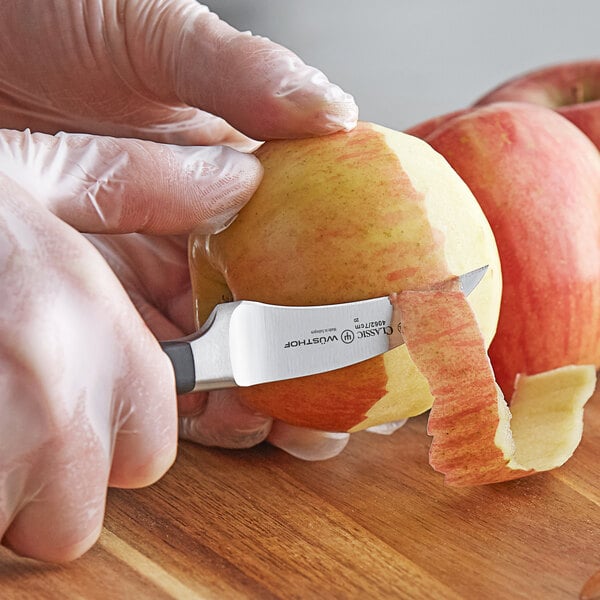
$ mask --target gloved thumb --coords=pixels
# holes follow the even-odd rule
[[[226,226],[253,194],[262,176],[262,168],[256,157],[225,147],[174,146],[139,140],[61,133],[54,135],[0,129],[0,172],[10,177],[57,216],[80,231],[88,233],[123,233],[174,234],[191,232],[213,233]]]

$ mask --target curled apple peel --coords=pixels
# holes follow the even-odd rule
[[[412,360],[429,383],[434,400],[429,417],[428,432],[433,438],[430,450],[430,464],[436,470],[443,473],[447,484],[458,486],[485,484],[510,480],[555,468],[561,465],[573,454],[581,439],[583,428],[583,407],[595,390],[596,373],[594,365],[571,365],[534,375],[519,375],[509,408],[497,383],[476,318],[463,293],[454,287],[450,289],[404,291],[391,298],[400,314],[403,337]]]

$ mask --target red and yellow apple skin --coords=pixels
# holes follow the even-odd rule
[[[433,437],[429,454],[430,466],[444,474],[445,484],[456,486],[466,486],[496,483],[527,476],[559,467],[569,459],[579,444],[583,430],[584,406],[593,393],[596,383],[595,365],[571,365],[529,376],[519,376],[509,407],[496,381],[476,319],[463,294],[456,287],[446,286],[435,290],[405,291],[395,296],[393,302],[402,326],[402,333],[412,359],[430,383],[435,399],[428,420],[428,433]]]
[[[472,193],[443,157],[418,138],[367,123],[360,123],[354,131],[311,139],[267,142],[256,152],[265,170],[263,181],[253,198],[229,227],[215,236],[191,236],[190,261],[198,324],[203,322],[216,303],[233,299],[247,299],[283,305],[317,305],[357,300],[430,286],[484,265],[490,265],[487,274],[469,299],[487,345],[492,339],[497,322],[501,292],[501,276],[496,245],[490,226]],[[374,359],[330,373],[239,389],[245,401],[257,409],[292,424],[332,431],[354,431],[385,422],[396,421],[426,411],[433,402],[428,383],[402,346]]]
[[[477,101],[474,106],[482,106],[497,102],[511,101],[531,103],[554,109],[572,122],[585,133],[600,150],[600,59],[570,62],[552,65],[523,74],[502,83]]]
[[[411,135],[424,139],[440,127],[446,122],[471,110],[470,108],[464,108],[430,118],[407,129],[404,132]]]
[[[589,364],[600,366],[600,154],[587,137],[570,122],[550,109],[523,103],[494,103],[448,120],[424,138],[444,156],[472,190],[491,224],[499,248],[503,277],[503,295],[497,333],[488,350],[497,380],[505,394],[510,399],[517,374],[535,374],[566,365]]]

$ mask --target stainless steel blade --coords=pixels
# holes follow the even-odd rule
[[[230,336],[231,360],[234,377],[238,385],[246,386],[258,383],[304,376],[335,369],[357,363],[387,351],[390,347],[389,338],[395,331],[392,321],[392,306],[388,297],[383,297],[360,302],[314,307],[300,307],[268,306],[249,302],[243,303],[235,309],[231,319]]]
[[[179,393],[191,391],[253,385],[266,382],[300,377],[337,369],[358,363],[383,353],[403,343],[399,322],[394,322],[393,311],[389,296],[361,301],[321,306],[297,307],[270,305],[249,301],[230,302],[218,305],[205,325],[195,334],[181,340],[163,343],[163,347],[174,363]],[[486,266],[459,276],[461,290],[467,295],[473,291],[488,270]]]
[[[240,386],[248,386],[264,382],[294,378],[337,369],[361,362],[390,350],[403,343],[399,322],[394,322],[391,300],[387,296],[362,301],[315,307],[300,307],[276,306],[243,301],[233,312],[230,325],[230,337],[231,361],[235,382]],[[487,270],[486,266],[459,276],[459,284],[464,294],[469,295],[479,283]]]
[[[476,288],[483,278],[488,269],[488,264],[479,268],[459,276],[459,283],[461,291],[467,296]]]

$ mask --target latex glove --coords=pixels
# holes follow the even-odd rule
[[[226,144],[249,150],[256,145],[247,135],[260,140],[323,134],[354,127],[358,111],[352,97],[288,50],[263,38],[240,33],[193,0],[87,0],[79,2],[25,0],[0,4],[0,22],[6,25],[0,40],[0,126],[51,132],[66,130],[134,137],[184,144]],[[154,333],[162,339],[188,333],[193,329],[186,249],[183,240],[135,237],[95,241],[114,269]],[[203,443],[231,447],[246,447],[261,440],[270,430],[270,421],[245,408],[229,393],[217,393],[207,404],[206,395],[181,398],[182,436]],[[316,459],[311,431],[303,442],[301,429],[280,427],[270,442],[296,454]],[[324,458],[339,453],[348,437],[335,435],[320,456]],[[31,32],[35,30],[37,43],[31,44]]]
[[[64,560],[80,555],[97,539],[102,522],[107,485],[134,487],[150,484],[163,474],[175,458],[177,438],[176,398],[171,364],[100,253],[75,228],[87,231],[177,233],[200,223],[208,230],[219,230],[249,197],[260,179],[261,168],[256,158],[225,148],[177,148],[139,141],[64,134],[53,136],[0,130],[0,385],[0,538],[21,554],[49,560]]]
[[[236,31],[194,0],[23,0],[0,3],[0,114],[1,126],[54,133],[60,130],[142,138],[178,144],[247,144],[246,135],[259,140],[317,135],[354,127],[358,110],[351,96],[329,82],[321,72],[308,66],[288,50],[264,38]]]
[[[173,459],[173,392],[170,366],[106,264],[73,226],[88,231],[151,231],[153,236],[138,234],[91,240],[105,253],[125,281],[127,264],[135,266],[140,256],[126,252],[152,248],[161,258],[152,274],[141,269],[129,294],[152,329],[189,330],[189,277],[182,275],[183,238],[154,237],[204,223],[210,228],[220,228],[237,211],[257,183],[256,168],[234,161],[235,177],[224,166],[233,155],[219,150],[206,154],[132,142],[78,138],[40,139],[37,147],[28,135],[16,140],[5,131],[0,187],[1,213],[0,280],[10,299],[0,307],[2,411],[12,419],[0,423],[0,537],[20,553],[53,560],[75,557],[92,544],[100,529],[106,485],[140,486],[157,478]],[[22,2],[0,4],[0,23],[7,27],[0,39],[0,126],[15,128],[27,126],[51,132],[64,128],[178,141],[245,143],[246,139],[222,121],[185,105],[181,91],[194,92],[202,108],[214,110],[258,138],[322,133],[354,125],[357,111],[352,99],[279,46],[234,32],[191,1],[153,2]],[[222,418],[217,442],[235,438],[246,418],[262,419],[264,432],[271,422],[238,406],[240,422],[229,428]],[[205,417],[219,412],[204,398],[187,412],[201,411],[209,431],[219,419]],[[345,444],[343,437],[321,457],[337,453]],[[178,283],[169,291],[156,294],[159,283]],[[287,439],[297,442],[298,430],[288,427]],[[144,31],[155,46],[139,44]],[[245,98],[238,110],[231,98]],[[30,31],[36,31],[36,44],[29,43]]]

